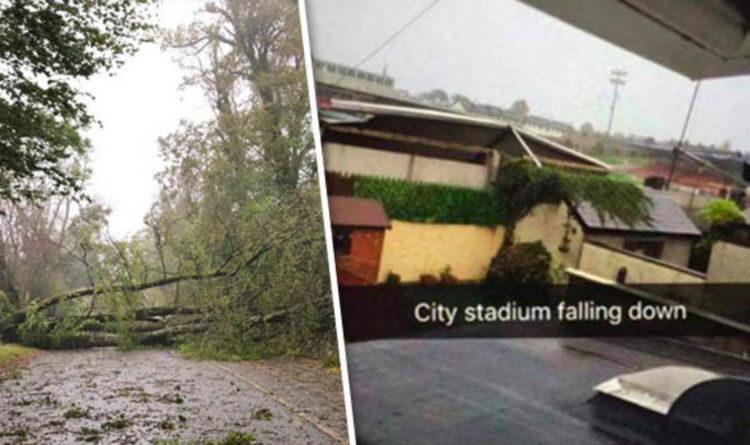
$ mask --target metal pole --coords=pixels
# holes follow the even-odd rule
[[[671,185],[676,167],[677,162],[690,120],[701,82],[701,80],[698,80],[695,85],[690,103],[678,143],[673,149],[672,159],[669,176],[665,188],[668,191]]]
[[[677,162],[678,158],[678,154],[680,149],[679,146],[679,142],[678,145],[673,148],[672,153],[672,157],[669,175],[665,187],[665,191],[669,191],[676,167]]]
[[[610,135],[614,117],[619,90],[619,86],[624,85],[627,72],[623,70],[612,70],[611,74],[610,83],[612,83],[614,87],[612,104],[611,107],[609,120],[606,133],[608,136]]]
[[[613,99],[612,101],[610,114],[606,135],[610,135],[616,104],[618,92],[618,86],[616,83],[614,86]]]
[[[699,89],[702,81],[698,80],[695,85],[693,93],[689,107],[683,126],[679,142],[680,147],[684,140],[685,135],[691,118],[692,113]]]

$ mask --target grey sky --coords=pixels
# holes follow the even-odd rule
[[[361,68],[379,72],[385,67],[396,80],[396,87],[416,93],[440,87],[450,94],[461,93],[476,101],[507,107],[516,99],[527,99],[532,113],[569,122],[577,127],[588,120],[599,130],[606,129],[612,95],[609,79],[612,68],[625,69],[628,73],[612,131],[666,139],[679,137],[694,85],[689,79],[580,30],[515,0],[443,0]],[[430,0],[410,1],[388,0],[306,0],[313,57],[354,65],[428,4]],[[719,144],[729,139],[734,149],[750,151],[750,76],[703,81],[687,137],[690,141]]]
[[[113,76],[98,75],[83,85],[96,98],[90,105],[90,111],[101,123],[102,127],[93,127],[86,133],[93,145],[92,166],[94,174],[87,191],[114,210],[110,219],[112,234],[122,237],[134,233],[143,227],[142,219],[157,196],[158,187],[153,175],[162,168],[157,140],[178,128],[180,119],[205,120],[211,116],[211,110],[197,89],[178,90],[184,73],[173,59],[174,54],[162,52],[158,43],[144,45],[136,55],[128,59],[124,66]],[[171,28],[190,23],[206,1],[178,0],[166,0],[159,7],[159,24]]]

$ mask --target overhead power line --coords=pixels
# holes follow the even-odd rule
[[[360,67],[396,39],[430,10],[438,4],[442,0],[434,0],[414,16],[386,39],[379,45],[357,63],[353,68],[358,68]]]

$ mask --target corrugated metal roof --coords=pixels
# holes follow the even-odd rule
[[[535,140],[549,148],[558,152],[590,163],[606,171],[611,171],[612,167],[608,164],[597,159],[576,151],[561,144],[555,142],[519,128],[518,131],[522,137],[529,139]]]
[[[378,200],[341,196],[330,196],[328,201],[331,218],[331,224],[335,226],[363,227],[372,228],[390,228],[390,223],[382,205]]]
[[[606,172],[612,170],[609,165],[540,136],[532,134],[512,125],[500,121],[496,119],[474,116],[452,112],[413,107],[336,99],[330,99],[330,108],[340,113],[344,112],[373,115],[373,126],[380,119],[390,116],[404,118],[404,126],[408,119],[421,120],[418,124],[410,123],[411,127],[420,126],[425,126],[429,121],[442,122],[444,126],[449,124],[463,128],[463,132],[455,132],[457,139],[459,135],[465,141],[471,140],[472,145],[476,144],[480,145],[496,143],[504,133],[514,132],[517,138],[533,140],[545,149],[584,165]],[[475,139],[485,140],[484,144],[479,142]]]
[[[637,223],[633,228],[621,221],[607,218],[602,221],[593,206],[586,202],[579,205],[576,212],[589,229],[604,230],[656,233],[678,235],[700,236],[701,232],[689,218],[684,211],[669,194],[651,189],[644,189],[644,192],[653,200],[653,206],[651,210],[652,223]]]
[[[371,119],[371,115],[362,114],[340,111],[320,108],[318,113],[320,121],[330,124],[343,124],[360,123],[365,122]]]
[[[330,101],[333,109],[356,112],[374,114],[387,114],[408,117],[412,117],[458,122],[466,124],[478,125],[504,129],[509,126],[490,118],[485,118],[446,111],[442,111],[420,107],[394,105],[338,99],[332,98]]]

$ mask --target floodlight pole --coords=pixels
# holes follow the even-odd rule
[[[669,191],[676,168],[677,161],[680,154],[686,133],[691,117],[701,82],[699,79],[695,84],[691,100],[683,126],[680,137],[677,144],[672,151],[672,158],[669,175],[666,183],[665,190]]]
[[[611,130],[618,97],[619,87],[626,83],[625,78],[627,76],[627,72],[623,70],[619,70],[615,69],[611,73],[610,83],[614,86],[612,103],[611,106],[610,115],[606,133],[609,137]]]

